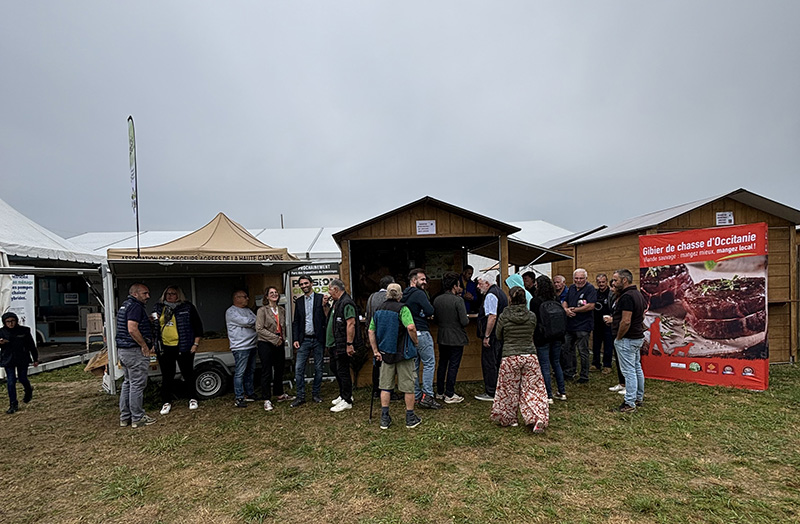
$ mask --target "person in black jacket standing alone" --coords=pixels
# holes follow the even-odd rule
[[[12,312],[8,312],[2,315],[3,326],[0,330],[0,364],[5,370],[7,378],[7,386],[10,405],[7,414],[12,414],[18,410],[16,384],[17,380],[22,384],[25,392],[23,399],[24,404],[30,402],[32,398],[33,389],[27,377],[28,365],[32,362],[35,368],[39,365],[37,349],[29,327],[19,325],[18,316]]]

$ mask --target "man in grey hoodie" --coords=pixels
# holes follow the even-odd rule
[[[427,278],[425,272],[419,268],[410,270],[409,277],[410,286],[404,290],[401,302],[405,304],[411,312],[416,328],[418,341],[417,348],[417,356],[415,360],[415,396],[421,407],[432,409],[438,409],[442,407],[434,398],[433,385],[435,365],[435,359],[433,339],[429,331],[428,320],[432,317],[434,309],[425,290],[427,286]],[[423,367],[422,384],[419,384],[419,368],[421,362]]]
[[[249,296],[246,290],[236,290],[233,295],[233,305],[228,308],[225,315],[230,348],[234,356],[235,366],[234,379],[235,407],[247,407],[246,402],[255,400],[253,377],[255,370],[257,350],[257,333],[255,327],[257,318],[254,312],[247,307],[249,302]]]

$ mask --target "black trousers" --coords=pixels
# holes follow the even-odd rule
[[[162,346],[162,352],[158,359],[162,374],[161,398],[163,403],[172,403],[174,399],[179,397],[181,392],[177,390],[177,382],[175,378],[176,370],[176,362],[179,367],[183,379],[184,391],[184,395],[190,399],[196,399],[195,379],[193,361],[194,363],[194,353],[188,351],[184,352],[180,352],[177,346]]]
[[[328,348],[330,360],[330,364],[331,372],[335,375],[339,388],[339,396],[350,404],[353,402],[352,395],[352,379],[350,370],[351,366],[351,360],[349,356],[346,352],[339,354],[335,348]]]
[[[284,348],[265,341],[258,341],[257,347],[259,357],[261,364],[261,385],[263,400],[271,400],[271,392],[277,397],[284,394],[283,381],[283,377],[285,365],[285,359]]]
[[[602,320],[599,322],[595,321],[595,327],[593,333],[593,352],[592,365],[599,368],[602,361],[602,367],[612,367],[612,357],[614,354],[614,347],[613,342],[614,338],[611,326],[606,325]]]
[[[481,356],[481,364],[486,395],[494,397],[498,379],[501,360],[503,343],[498,341],[493,334],[490,339],[488,348],[482,345]]]
[[[439,356],[437,368],[436,392],[441,395],[453,396],[456,378],[463,354],[463,346],[453,346],[439,344]]]

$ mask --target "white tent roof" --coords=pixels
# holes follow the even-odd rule
[[[342,228],[305,228],[271,229],[260,228],[246,230],[261,242],[270,245],[285,246],[291,254],[302,260],[338,260],[341,255],[338,247],[333,240],[331,235]],[[86,250],[91,251],[104,256],[109,249],[136,248],[136,236],[135,231],[124,231],[122,232],[90,232],[69,238],[70,241]],[[191,231],[145,231],[140,233],[140,247],[150,247],[167,243],[191,233]]]
[[[10,256],[18,256],[44,260],[55,260],[99,265],[105,257],[97,254],[57,235],[29,219],[17,211],[4,201],[0,200],[0,246],[0,251]]]

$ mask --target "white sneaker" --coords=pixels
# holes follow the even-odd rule
[[[331,408],[330,409],[331,412],[340,412],[352,408],[352,404],[342,400]]]
[[[161,416],[162,415],[166,415],[170,412],[171,408],[171,404],[169,403],[165,403],[162,407],[160,411]]]
[[[336,405],[343,401],[344,400],[340,397],[342,396],[338,396],[337,398],[331,401],[331,404],[335,406]]]
[[[549,405],[552,405],[554,402],[553,398],[548,398],[548,401],[547,401]]]
[[[454,393],[452,396],[445,396],[444,398],[444,402],[448,404],[452,404],[459,403],[464,401],[464,397],[459,396],[459,395]]]
[[[266,400],[264,403],[264,410],[267,411],[271,411],[273,410],[273,406],[270,400]]]
[[[608,390],[612,392],[616,392],[621,390],[625,388],[626,387],[620,384],[618,384],[614,386],[608,388]]]
[[[434,399],[437,400],[443,400],[445,399],[445,395],[444,394],[440,394],[436,393],[434,395]]]
[[[191,399],[189,402],[189,410],[194,410],[198,409],[198,401],[195,399]]]
[[[625,395],[626,393],[626,389],[624,388],[617,391],[617,393],[621,395]]]

